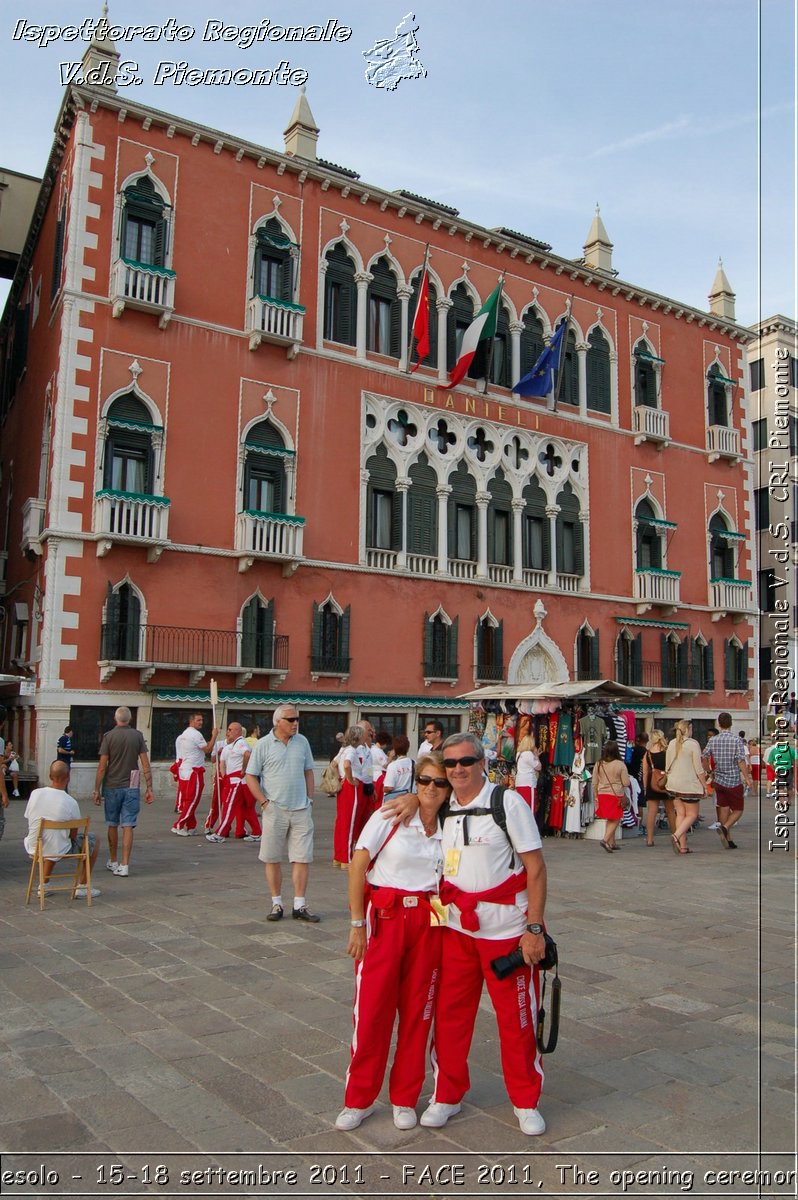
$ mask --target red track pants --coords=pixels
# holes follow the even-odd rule
[[[458,1104],[471,1086],[467,1061],[484,980],[497,1018],[504,1080],[511,1103],[518,1108],[537,1108],[544,1076],[536,1041],[539,973],[528,968],[519,969],[501,981],[497,980],[489,966],[491,959],[508,954],[518,946],[518,938],[495,940],[476,938],[446,928],[443,932],[442,958],[431,1053],[435,1080],[434,1100],[441,1103]]]
[[[335,862],[345,864],[350,862],[355,844],[366,822],[373,812],[373,798],[364,797],[360,783],[354,787],[345,778],[336,800],[336,817],[333,834],[333,854]]]
[[[206,832],[214,831],[213,830],[220,818],[222,809],[223,777],[218,773],[218,766],[213,779],[209,812],[204,825]]]
[[[195,815],[203,791],[205,771],[203,767],[192,769],[192,774],[188,780],[179,779],[177,795],[178,810],[179,814],[174,824],[174,828],[191,830],[196,828],[197,823]]]
[[[222,796],[221,819],[217,832],[219,836],[225,837],[229,836],[234,820],[236,829],[235,834],[236,838],[243,838],[245,833],[245,823],[249,824],[250,832],[259,835],[261,831],[260,823],[256,814],[254,797],[240,774],[227,774],[222,779]]]
[[[404,907],[400,902],[391,909],[391,916],[374,918],[374,903],[370,904],[367,911],[369,934],[364,959],[355,965],[354,1029],[344,1102],[347,1107],[367,1108],[375,1101],[383,1084],[396,1012],[399,1019],[396,1049],[389,1079],[389,1099],[393,1105],[415,1107],[425,1079],[426,1049],[433,1012],[443,930],[431,926],[429,907],[420,901],[416,907]]]

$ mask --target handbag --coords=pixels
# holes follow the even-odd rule
[[[651,791],[666,795],[668,791],[667,786],[667,772],[660,768],[655,767],[651,759],[650,752],[647,756],[650,770],[649,787]]]
[[[320,790],[331,796],[336,796],[341,789],[342,783],[338,770],[337,761],[337,756],[323,769],[320,780]]]
[[[616,797],[621,805],[622,809],[624,813],[629,812],[632,806],[630,797],[627,789],[624,789],[623,795]],[[614,790],[610,782],[605,768],[601,764],[609,790],[615,796]]]

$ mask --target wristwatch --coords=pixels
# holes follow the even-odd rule
[[[359,919],[357,920],[352,920],[350,923],[352,928],[357,929],[364,928],[367,922],[363,919]]]
[[[536,935],[540,935],[544,933],[544,926],[539,923],[531,923],[526,925],[527,932]]]

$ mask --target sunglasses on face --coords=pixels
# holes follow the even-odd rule
[[[467,756],[459,759],[443,758],[443,766],[448,769],[452,769],[458,766],[466,767],[470,767],[482,761],[482,759],[474,756]]]
[[[447,780],[441,778],[418,775],[416,779],[417,784],[424,786],[432,785],[439,789],[448,788],[449,785]]]
[[[297,723],[300,717],[296,716],[294,717],[286,717],[280,718],[283,720],[290,723]]]

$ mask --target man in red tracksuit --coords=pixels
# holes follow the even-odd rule
[[[444,767],[453,791],[442,834],[443,870],[440,897],[448,906],[448,925],[442,932],[442,963],[433,1034],[432,1055],[435,1082],[433,1098],[419,1122],[426,1127],[441,1127],[459,1110],[470,1083],[467,1060],[483,985],[486,981],[498,1024],[504,1080],[522,1132],[531,1136],[545,1132],[545,1121],[537,1109],[544,1075],[536,1041],[538,997],[538,970],[533,966],[545,956],[544,925],[546,874],[538,830],[528,804],[513,790],[504,791],[506,834],[490,814],[491,785],[484,774],[484,750],[479,740],[468,734],[455,734],[443,742]],[[508,954],[520,945],[525,964],[500,982],[489,968],[491,960]]]

